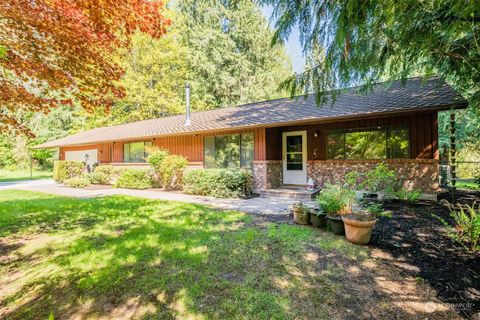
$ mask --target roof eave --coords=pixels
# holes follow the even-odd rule
[[[468,101],[464,100],[455,103],[433,107],[414,109],[414,108],[403,110],[380,112],[365,113],[353,115],[338,116],[322,118],[313,118],[293,121],[272,123],[268,124],[249,125],[232,127],[226,127],[207,130],[200,130],[158,135],[139,136],[132,138],[109,140],[101,140],[82,143],[54,144],[51,142],[30,147],[32,149],[50,149],[64,147],[84,146],[116,142],[119,141],[135,141],[160,137],[171,136],[194,135],[198,134],[211,133],[222,131],[232,131],[246,129],[252,129],[264,127],[273,127],[299,125],[313,123],[327,123],[337,121],[343,121],[354,120],[360,118],[366,118],[385,117],[410,114],[414,112],[428,112],[443,111],[453,109],[465,109],[468,105]]]

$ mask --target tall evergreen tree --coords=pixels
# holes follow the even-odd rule
[[[185,0],[178,0],[176,9],[182,17],[183,25],[182,40],[188,48],[187,56],[188,72],[188,78],[192,83],[193,90],[199,95],[207,108],[228,106],[284,96],[285,92],[278,91],[279,84],[287,77],[293,74],[290,59],[286,56],[283,46],[279,45],[271,46],[271,41],[273,34],[259,7],[251,1],[245,0],[233,1],[209,0],[205,1]]]

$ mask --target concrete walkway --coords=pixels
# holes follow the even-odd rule
[[[37,180],[28,182],[8,185],[9,186],[0,186],[0,190],[9,189],[14,189],[34,191],[66,196],[82,198],[89,198],[102,196],[119,195],[125,195],[144,198],[175,201],[213,206],[220,209],[233,210],[256,214],[279,215],[289,215],[290,207],[296,200],[281,198],[265,198],[259,197],[247,199],[222,199],[210,197],[188,195],[177,192],[168,192],[157,190],[139,190],[101,187],[98,189],[75,189],[56,184],[53,180]]]

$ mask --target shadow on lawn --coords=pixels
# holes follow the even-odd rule
[[[4,205],[15,205],[17,210],[26,210],[27,214],[19,216],[20,226],[10,232],[18,236],[39,224],[43,226],[41,231],[56,234],[76,230],[78,236],[37,249],[32,253],[21,257],[12,268],[18,268],[21,262],[25,263],[25,276],[31,278],[0,303],[0,309],[9,303],[13,303],[3,316],[14,319],[41,318],[52,312],[59,318],[77,317],[162,318],[190,317],[271,319],[276,318],[304,318],[331,319],[383,317],[412,318],[412,312],[423,315],[427,314],[405,306],[405,302],[421,304],[435,297],[421,296],[405,287],[401,277],[392,280],[392,270],[370,263],[365,249],[348,244],[342,239],[312,228],[255,221],[238,213],[220,211],[196,205],[171,203],[124,197],[115,197],[79,200],[52,197],[48,199],[30,200],[25,203],[16,201],[0,203],[0,215],[5,209]],[[448,314],[441,310],[427,310],[429,317],[447,318]],[[395,280],[399,284],[392,289]]]

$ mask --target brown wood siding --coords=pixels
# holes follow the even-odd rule
[[[307,130],[307,151],[309,160],[323,160],[327,159],[326,144],[327,146],[327,130],[342,129],[371,128],[381,126],[391,126],[402,125],[408,127],[410,131],[410,158],[415,159],[432,159],[438,156],[438,121],[436,112],[424,113],[410,116],[394,117],[390,117],[371,119],[363,119],[352,121],[337,122],[318,124],[292,126],[277,128],[266,128],[267,143],[266,150],[266,160],[281,160],[282,154],[281,148],[282,142],[282,132]],[[314,136],[317,131],[317,137]]]

